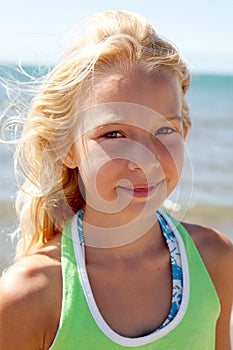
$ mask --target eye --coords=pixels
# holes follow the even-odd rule
[[[121,133],[118,131],[114,130],[114,131],[107,132],[107,133],[102,136],[102,137],[107,138],[111,138],[113,139],[123,137],[122,133]]]
[[[173,128],[169,127],[162,127],[156,131],[155,135],[166,135],[171,134],[177,132],[177,130]]]

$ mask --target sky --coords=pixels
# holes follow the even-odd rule
[[[29,64],[55,64],[61,53],[61,49],[64,38],[72,27],[79,21],[92,13],[110,9],[124,9],[139,13],[147,18],[161,35],[167,38],[176,45],[181,53],[188,61],[192,71],[197,72],[233,74],[233,0],[175,0],[111,0],[93,0],[20,0],[2,0],[0,15],[0,64],[16,63]]]

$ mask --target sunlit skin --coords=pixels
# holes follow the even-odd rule
[[[82,175],[81,160],[87,158],[83,181],[86,188],[86,208],[85,219],[91,214],[93,224],[98,225],[98,222],[107,226],[112,227],[127,223],[140,213],[145,203],[151,200],[151,204],[144,215],[153,215],[158,207],[176,186],[182,169],[183,159],[183,143],[184,131],[182,127],[181,112],[181,89],[175,77],[157,75],[151,76],[139,71],[133,77],[125,75],[113,75],[102,81],[101,89],[95,89],[94,98],[87,102],[88,106],[109,104],[113,102],[121,102],[122,116],[116,120],[110,118],[101,125],[95,126],[95,120],[92,120],[92,128],[87,133],[83,133],[82,142],[77,142],[75,149],[71,156],[72,160],[72,167],[78,166]],[[108,211],[101,210],[101,198],[109,205],[119,196],[128,196],[131,200],[129,205],[125,209],[106,216]],[[89,195],[91,196],[95,190],[93,186],[96,186],[98,197],[97,205],[93,208]],[[133,104],[124,112],[124,103]],[[137,112],[138,120],[134,116]],[[106,154],[104,161],[102,156]],[[124,159],[120,158],[124,154]],[[95,173],[96,166],[98,171]]]
[[[183,141],[188,130],[182,130],[181,111],[181,88],[175,77],[158,75],[151,76],[139,71],[133,77],[126,74],[114,74],[102,79],[100,84],[95,85],[85,108],[116,102],[130,103],[154,111],[142,126],[140,118],[133,124],[133,115],[124,115],[124,119],[109,127],[110,120],[100,123],[101,127],[97,129],[96,121],[92,120],[82,139],[78,139],[68,151],[64,163],[71,168],[80,168],[80,172],[84,171],[83,182],[91,186],[87,191],[87,201],[84,219],[84,231],[85,239],[91,227],[96,229],[90,235],[99,234],[97,228],[103,227],[110,231],[118,228],[126,223],[129,230],[134,229],[130,221],[140,216],[139,230],[144,227],[143,235],[130,243],[120,246],[101,248],[85,244],[87,272],[96,303],[104,319],[112,329],[123,336],[138,337],[154,331],[166,319],[170,309],[172,288],[170,255],[154,213],[160,201],[172,191],[178,182],[183,162]],[[53,239],[40,248],[11,267],[0,281],[0,348],[6,350],[48,350],[54,340],[59,326],[62,304],[61,235],[57,234]],[[230,350],[229,324],[232,304],[233,287],[231,277],[233,273],[233,251],[231,243],[219,233],[212,229],[199,225],[183,223],[194,242],[203,260],[216,289],[221,305],[221,312],[216,329],[216,350]],[[103,200],[110,204],[120,197],[130,197],[129,204],[115,214],[103,212]],[[160,200],[156,202],[147,190],[140,190],[138,185],[152,184],[162,177],[163,183]],[[93,199],[90,192],[96,188],[101,210],[91,206]],[[115,149],[120,151],[121,146],[127,157],[116,159]],[[87,164],[98,170],[94,178],[88,170]],[[144,214],[143,209],[148,201],[148,209]],[[136,191],[129,190],[135,185]],[[87,159],[86,164],[82,164],[83,159]],[[134,148],[138,152],[130,152]]]

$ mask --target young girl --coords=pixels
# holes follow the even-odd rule
[[[123,11],[110,11],[91,16],[86,35],[79,40],[48,76],[39,95],[34,98],[21,140],[16,153],[16,159],[24,180],[17,199],[21,236],[17,251],[17,261],[3,276],[0,283],[0,349],[37,350],[41,349],[60,350],[127,349],[226,350],[230,349],[230,319],[233,289],[232,283],[233,251],[229,241],[214,229],[179,222],[159,208],[178,183],[182,169],[184,149],[183,142],[191,125],[188,108],[184,97],[189,85],[189,72],[185,63],[171,44],[159,36],[148,22],[141,16]]]

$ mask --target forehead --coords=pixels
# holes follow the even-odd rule
[[[146,107],[132,103],[124,102],[111,102],[91,107],[84,110],[78,115],[77,123],[76,136],[79,137],[92,130],[95,128],[111,124],[122,124],[127,125],[131,127],[140,128],[146,131],[151,132],[156,126],[165,124],[168,125],[169,121],[176,120],[181,121],[181,117],[177,114],[170,115],[166,117],[155,111]]]
[[[150,74],[140,70],[136,70],[132,73],[124,74],[112,74],[107,76],[103,76],[100,81],[95,84],[91,96],[87,102],[88,106],[96,105],[113,102],[124,102],[137,104],[153,110],[165,116],[172,114],[180,114],[182,92],[181,87],[176,76],[171,73],[158,73]]]
[[[97,126],[112,123],[123,123],[150,129],[154,123],[180,116],[181,114],[181,89],[177,80],[174,76],[151,75],[141,72],[136,72],[135,75],[114,74],[106,76],[101,80],[101,84],[97,84],[93,90],[90,97],[86,102],[84,110],[79,114],[78,123],[85,132]]]

